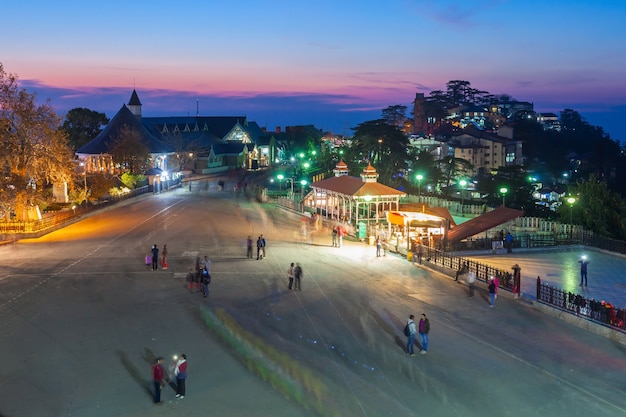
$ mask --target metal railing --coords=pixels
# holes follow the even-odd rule
[[[595,322],[597,322],[623,332],[626,332],[624,325],[626,318],[626,308],[618,308],[609,302],[589,299],[581,295],[566,291],[541,282],[541,278],[537,277],[537,301],[539,301],[567,312],[574,315],[584,317]]]
[[[619,308],[606,301],[598,301],[545,284],[538,277],[536,287],[536,297],[537,301],[577,316],[583,317],[600,324],[608,326],[617,331],[626,332],[626,308]],[[519,282],[516,283],[511,273],[489,265],[444,252],[438,249],[422,246],[422,262],[427,262],[443,269],[449,274],[457,274],[461,271],[464,264],[468,265],[470,271],[475,272],[477,280],[487,282],[492,275],[498,278],[500,288],[513,293],[516,288],[519,292]]]

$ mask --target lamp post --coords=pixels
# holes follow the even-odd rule
[[[507,191],[508,193],[508,188],[504,187],[501,187],[499,190],[502,196],[502,207],[505,207],[505,198]]]
[[[418,196],[421,197],[421,181],[422,181],[424,177],[422,174],[418,174],[417,173],[416,178],[418,182]]]
[[[573,232],[573,206],[576,201],[576,199],[577,198],[569,196],[571,197],[568,197],[566,201],[567,201],[570,207],[570,240],[571,240]]]
[[[277,178],[279,182],[279,191],[282,191],[282,182],[285,177],[283,176],[285,175],[279,174],[278,173]]]
[[[86,206],[87,204],[87,192],[86,173],[86,166],[84,162],[81,162],[80,165],[83,168],[82,173],[84,185],[84,200]]]
[[[464,202],[464,190],[467,185],[467,181],[463,179],[459,181],[459,185],[461,186],[460,193],[461,191],[461,213],[463,216],[464,208],[463,210]]]
[[[307,180],[301,180],[300,182],[301,188],[301,192],[303,198],[304,196],[304,188],[307,184],[308,183]]]

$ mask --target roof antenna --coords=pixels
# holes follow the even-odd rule
[[[196,102],[196,106],[197,110],[196,117],[199,117],[199,99],[197,99]]]

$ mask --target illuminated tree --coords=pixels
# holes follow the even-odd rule
[[[59,129],[61,120],[48,103],[41,105],[36,104],[36,96],[19,87],[15,75],[6,73],[1,63],[0,65],[0,205],[6,219],[11,211],[18,221],[27,219],[27,209],[39,203],[54,183],[71,183],[74,176],[72,153],[68,146],[65,132]]]

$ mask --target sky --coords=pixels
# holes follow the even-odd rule
[[[468,80],[472,87],[493,94],[507,94],[520,101],[533,102],[535,111],[557,113],[567,108],[578,111],[589,124],[602,127],[614,140],[626,141],[626,1],[535,0],[331,0],[308,2],[292,0],[243,0],[111,1],[107,2],[24,0],[3,3],[0,30],[0,60],[5,72],[18,76],[21,87],[49,102],[61,116],[74,107],[85,107],[113,117],[136,89],[143,106],[143,116],[244,116],[269,130],[290,125],[314,124],[319,129],[347,135],[361,122],[380,118],[382,109],[394,105],[406,105],[410,112],[415,94],[445,89],[449,80]]]

